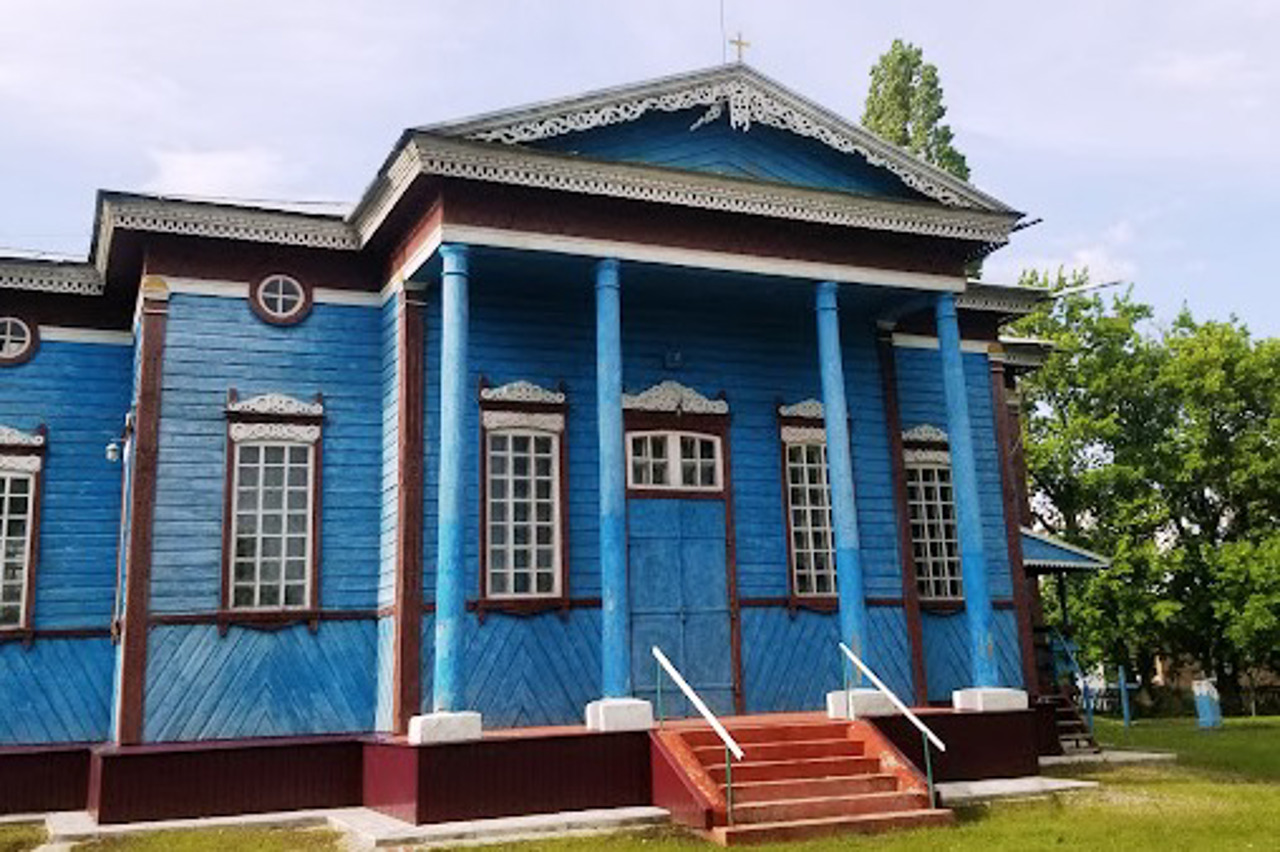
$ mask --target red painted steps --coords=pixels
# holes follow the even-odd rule
[[[732,824],[727,824],[728,791],[725,747],[709,727],[673,728],[663,735],[680,739],[675,749],[685,755],[680,764],[695,786],[718,794],[717,811],[704,834],[723,846],[799,839],[841,833],[863,833],[952,824],[952,812],[930,807],[925,779],[876,729],[864,722],[796,721],[762,722],[758,719],[736,723],[727,719],[726,726],[746,755],[732,764]]]

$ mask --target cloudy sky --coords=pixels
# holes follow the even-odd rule
[[[718,0],[67,0],[0,0],[0,250],[22,249],[83,256],[88,246],[94,190],[100,187],[253,198],[351,201],[361,192],[402,128],[712,65],[722,60]],[[1075,0],[1069,3],[830,0],[725,0],[727,29],[752,41],[746,60],[771,77],[853,119],[860,115],[870,66],[896,36],[915,42],[940,69],[951,121],[979,186],[1043,220],[987,262],[987,278],[1012,281],[1026,267],[1088,266],[1097,280],[1125,279],[1168,320],[1184,303],[1203,316],[1238,314],[1259,334],[1280,334],[1272,288],[1280,283],[1272,255],[1280,236],[1280,0]]]

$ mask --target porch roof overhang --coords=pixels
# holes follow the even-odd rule
[[[1046,574],[1062,572],[1083,572],[1100,570],[1110,566],[1110,559],[1044,533],[1023,526],[1021,530],[1022,538],[1023,564],[1029,574]]]

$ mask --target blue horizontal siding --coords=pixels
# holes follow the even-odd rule
[[[163,613],[210,611],[219,606],[226,449],[226,392],[234,386],[241,399],[274,391],[307,400],[322,392],[325,401],[320,538],[320,605],[327,608],[369,608],[378,601],[383,456],[381,316],[378,309],[320,304],[301,323],[283,328],[258,321],[245,300],[177,294],[171,300],[165,346],[152,574],[152,610]]]
[[[40,541],[34,607],[35,628],[105,627],[110,621],[113,606],[120,525],[122,465],[105,460],[105,446],[121,434],[130,404],[131,347],[46,340],[29,362],[0,370],[0,424],[30,432],[45,423],[49,431],[43,476]]]
[[[536,147],[603,160],[633,162],[801,186],[870,195],[917,199],[922,197],[885,168],[870,165],[862,155],[838,152],[818,141],[756,122],[747,129],[731,128],[727,113],[693,130],[693,125],[706,114],[706,108],[699,107],[672,113],[650,113],[635,121],[558,136],[530,143]]]

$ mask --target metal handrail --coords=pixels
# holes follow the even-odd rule
[[[1086,723],[1091,736],[1094,730],[1094,706],[1095,700],[1087,678],[1074,653],[1072,643],[1068,640],[1056,629],[1052,629],[1052,637],[1063,651],[1067,659],[1072,674],[1078,679],[1081,696],[1081,705],[1086,714]]]
[[[946,747],[942,740],[908,707],[875,674],[862,660],[857,657],[845,643],[839,642],[839,648],[848,658],[896,708],[921,732],[923,739],[922,743],[926,766],[926,774],[930,806],[934,807],[936,803],[930,744],[935,745],[940,751],[945,752]],[[847,708],[852,719],[852,706],[848,689],[846,689],[845,699]]]
[[[921,721],[919,717],[896,696],[842,641],[839,646],[844,653],[893,704],[925,736],[941,751],[946,752],[946,746],[940,738]]]
[[[727,821],[732,824],[733,814],[732,759],[743,760],[746,754],[708,707],[690,686],[657,645],[651,648],[654,657],[659,665],[671,678],[723,742],[725,749],[726,787],[726,811]],[[661,691],[661,676],[656,679],[659,720],[661,725],[663,718]]]

